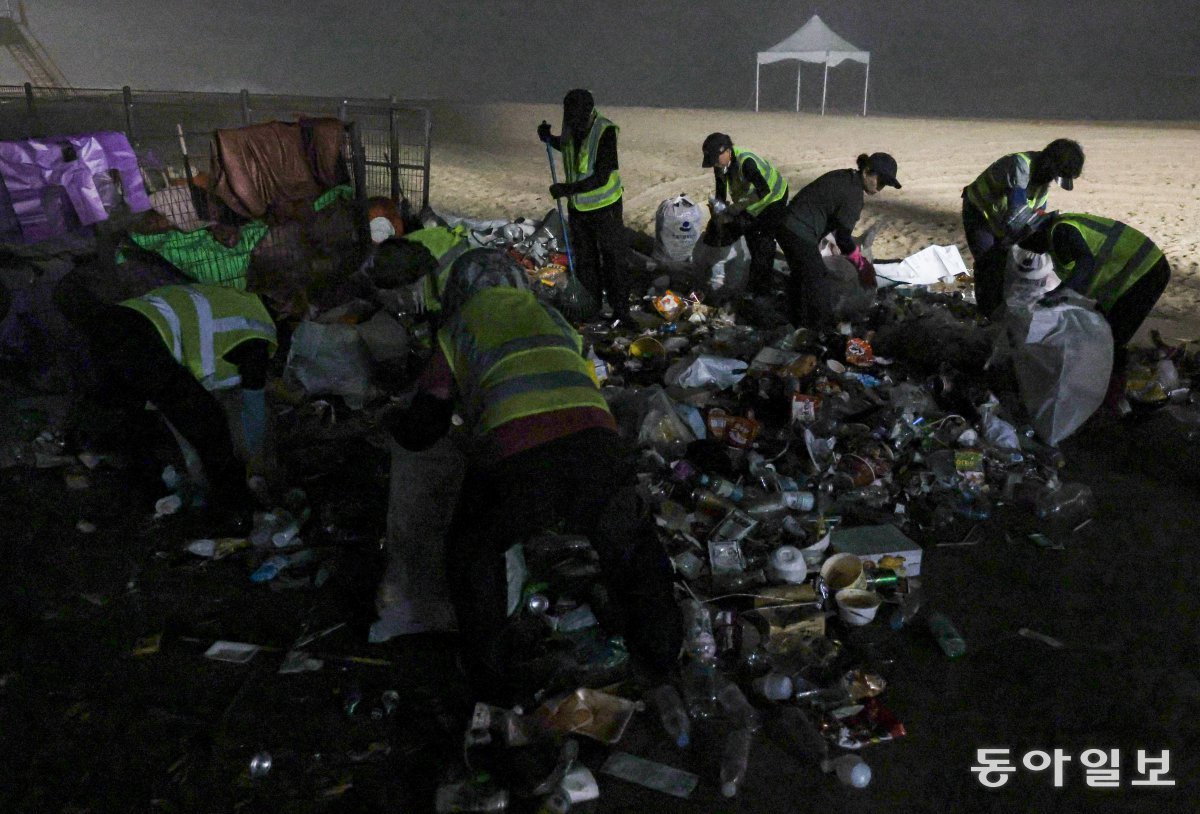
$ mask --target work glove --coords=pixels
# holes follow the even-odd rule
[[[877,288],[877,282],[875,270],[872,262],[866,257],[862,253],[860,248],[856,247],[854,251],[845,257],[855,266],[858,273],[860,286],[865,289],[873,289]]]
[[[537,127],[537,134],[540,141],[547,142],[551,139],[551,126],[548,122],[544,121]]]
[[[549,188],[549,194],[554,198],[559,198],[568,197],[569,193],[567,190],[567,185],[562,183],[554,183]]]

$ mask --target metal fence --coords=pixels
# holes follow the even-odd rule
[[[188,165],[195,171],[209,170],[212,131],[272,120],[295,120],[302,117],[329,116],[354,123],[361,146],[364,184],[357,189],[364,196],[404,197],[415,209],[428,206],[432,117],[428,108],[400,104],[392,100],[252,94],[244,90],[239,93],[223,93],[118,89],[72,89],[67,97],[58,89],[0,85],[0,141],[99,130],[122,130],[136,150],[161,164],[169,175],[182,179]]]

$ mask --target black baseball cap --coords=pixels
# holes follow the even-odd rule
[[[702,146],[703,156],[702,167],[705,168],[713,167],[720,153],[727,149],[732,148],[732,139],[726,134],[718,132],[714,132],[705,138]]]
[[[897,171],[897,163],[891,155],[883,152],[878,152],[869,156],[870,170],[880,178],[881,185],[894,187],[900,190],[901,186],[896,177]]]

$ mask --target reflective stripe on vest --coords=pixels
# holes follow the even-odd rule
[[[608,410],[596,382],[593,365],[581,355],[582,339],[555,310],[541,305],[531,292],[512,288],[494,288],[479,292],[439,331],[438,339],[461,392],[463,411],[476,434],[485,434],[508,422],[533,415],[570,408],[587,407]]]
[[[769,205],[786,197],[788,185],[779,172],[768,162],[752,152],[732,147],[733,159],[727,179],[727,184],[730,200],[736,204],[743,198],[756,192],[754,186],[746,181],[741,172],[743,161],[748,158],[753,161],[758,171],[766,181],[769,188],[767,196],[746,206],[745,211],[752,216],[756,216]]]
[[[620,129],[608,119],[596,114],[587,137],[584,141],[582,152],[576,154],[575,141],[573,136],[564,136],[561,141],[567,183],[573,183],[592,177],[595,169],[595,160],[600,138],[607,129],[612,128],[616,134]],[[572,206],[579,211],[590,211],[610,205],[621,199],[622,189],[619,169],[611,172],[604,184],[593,190],[572,195],[570,199]]]
[[[1056,266],[1068,274],[1061,276],[1067,281],[1075,267],[1075,260],[1061,257],[1053,248],[1053,232],[1059,228],[1068,227],[1078,230],[1095,258],[1094,271],[1086,292],[1087,296],[1096,299],[1102,310],[1107,310],[1164,256],[1162,251],[1146,236],[1124,223],[1094,215],[1069,213],[1059,216],[1051,230],[1051,256]]]
[[[207,390],[214,390],[237,386],[241,381],[236,366],[225,360],[226,355],[245,342],[256,339],[267,341],[273,354],[277,344],[276,329],[261,301],[256,295],[220,286],[196,284],[166,286],[150,292],[145,296],[119,303],[140,313],[153,323],[176,361],[188,369]]]
[[[1005,225],[1008,215],[1008,179],[994,177],[992,173],[995,163],[982,172],[973,183],[966,188],[967,198],[984,217],[993,234],[1002,238],[1005,234]],[[1034,210],[1045,207],[1048,197],[1049,184],[1035,186],[1031,185],[1027,187],[1027,208]],[[1032,173],[1032,159],[1029,153],[1021,153],[1008,155],[1024,165],[1027,173]]]
[[[445,252],[438,260],[438,265],[436,269],[425,276],[423,280],[426,311],[441,311],[441,300],[451,270],[455,261],[471,248],[465,240],[455,245]]]

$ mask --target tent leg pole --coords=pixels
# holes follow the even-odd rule
[[[798,60],[795,105],[795,112],[799,112],[800,107],[801,89],[801,70],[802,62]]]
[[[864,118],[867,114],[867,104],[869,84],[869,61],[866,67],[866,71],[864,83],[863,110],[862,116],[863,114]]]
[[[828,58],[826,59],[824,71],[824,80],[822,98],[821,116],[825,115],[826,101],[827,89],[828,71],[829,67]]]
[[[759,79],[761,64],[756,61],[755,97],[755,112],[759,112]]]

